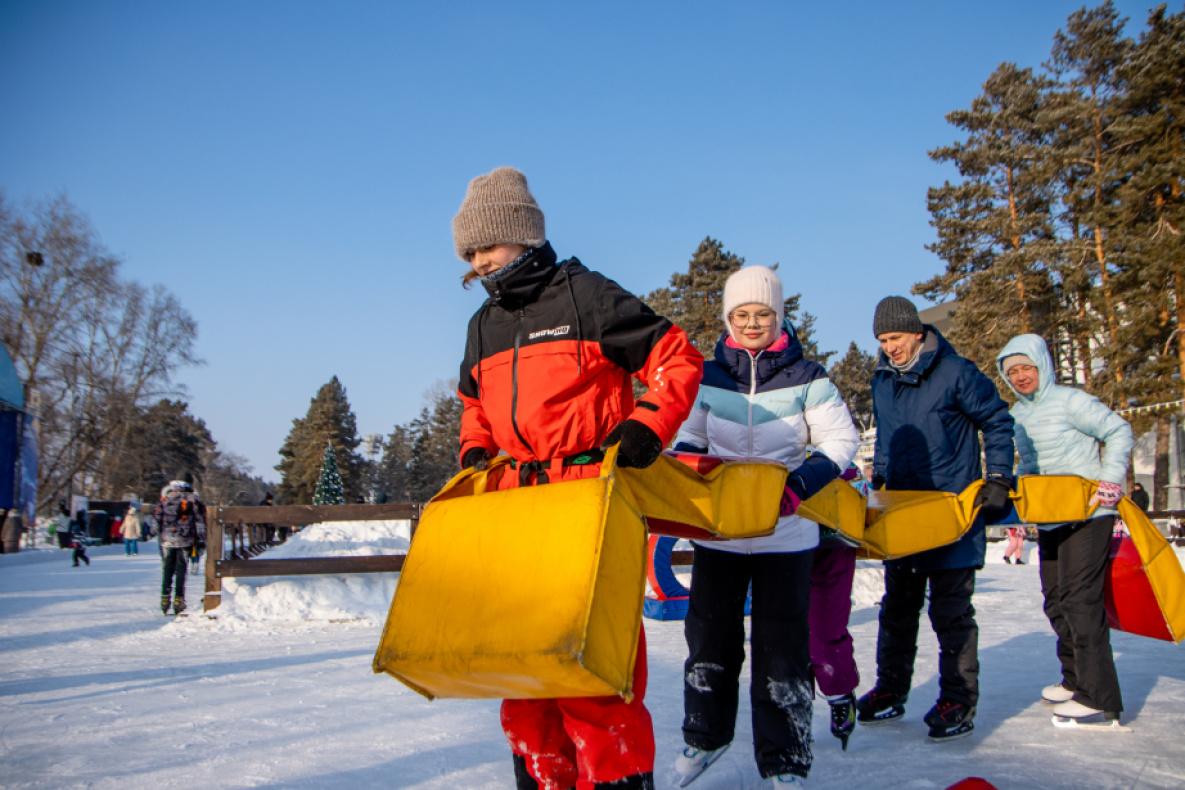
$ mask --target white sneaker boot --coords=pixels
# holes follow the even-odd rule
[[[1046,687],[1042,691],[1042,699],[1046,702],[1053,704],[1063,703],[1072,700],[1074,692],[1066,689],[1060,682]]]
[[[676,759],[675,768],[678,780],[678,787],[685,787],[697,778],[721,756],[729,747],[729,743],[715,750],[703,750],[687,745]]]

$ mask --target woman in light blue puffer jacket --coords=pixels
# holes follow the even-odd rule
[[[1104,604],[1104,585],[1115,516],[1114,505],[1120,500],[1134,438],[1129,424],[1095,397],[1074,388],[1056,384],[1053,363],[1044,339],[1030,333],[1013,338],[996,357],[1000,372],[1019,400],[1011,409],[1021,475],[1072,474],[1099,481],[1099,489],[1091,503],[1101,505],[1088,520],[1044,527],[1039,534],[1040,572],[1047,616],[1057,635],[1057,650],[1064,680],[1043,690],[1043,699],[1055,703],[1054,714],[1065,719],[1118,719],[1123,706],[1109,639],[1109,631]]]

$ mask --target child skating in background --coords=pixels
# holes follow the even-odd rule
[[[620,441],[618,465],[642,468],[651,465],[689,412],[702,372],[702,358],[683,332],[612,281],[571,259],[560,262],[545,236],[544,218],[521,172],[507,167],[473,179],[453,224],[456,253],[473,268],[464,281],[479,280],[490,296],[470,321],[458,389],[464,405],[459,453],[463,467],[481,469],[502,450],[515,462],[494,484],[499,490],[599,476],[603,450]],[[578,698],[504,700],[500,718],[513,754],[518,790],[653,789],[654,738],[650,716],[644,705],[647,670],[644,632],[639,639],[630,703],[617,696]],[[630,376],[647,384],[648,392],[635,404]]]
[[[70,525],[70,538],[73,551],[72,557],[73,561],[73,567],[79,567],[80,559],[89,567],[89,559],[86,554],[86,536],[87,514],[85,510],[79,510]]]
[[[725,331],[716,345],[714,359],[704,363],[704,380],[690,416],[679,432],[676,450],[717,455],[768,458],[784,463],[789,470],[775,533],[764,537],[695,543],[689,607],[684,629],[689,653],[684,669],[684,748],[675,760],[680,786],[688,785],[722,755],[733,739],[738,705],[740,671],[745,657],[744,603],[751,585],[751,705],[755,760],[762,777],[781,787],[802,786],[812,766],[811,739],[812,697],[809,634],[812,563],[819,540],[819,525],[795,514],[798,505],[838,477],[856,453],[860,438],[844,401],[820,364],[804,359],[802,346],[784,315],[783,283],[773,270],[755,265],[733,273],[725,284],[723,299]]]
[[[1007,528],[1008,536],[1008,542],[1004,554],[1004,561],[1008,564],[1012,564],[1014,556],[1016,565],[1024,565],[1023,556],[1024,528],[1020,526],[1010,526]]]

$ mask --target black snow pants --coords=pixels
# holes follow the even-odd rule
[[[732,742],[738,706],[739,676],[745,656],[744,606],[747,593],[752,585],[751,626],[751,703],[755,758],[762,778],[791,773],[806,777],[812,764],[811,733],[813,688],[810,670],[809,637],[809,597],[813,552],[742,554],[696,546],[688,614],[684,626],[689,652],[684,675],[684,740],[690,746],[711,751]]]
[[[163,573],[161,593],[163,599],[168,597],[175,591],[175,597],[184,601],[185,593],[185,586],[190,548],[186,547],[179,548],[163,548]]]
[[[881,606],[877,647],[878,688],[904,695],[910,690],[916,655],[920,616],[928,583],[930,593],[929,618],[940,647],[939,666],[940,697],[974,706],[978,699],[978,629],[972,602],[976,572],[973,567],[916,572],[903,565],[885,564],[885,592]]]
[[[1062,666],[1063,686],[1075,692],[1074,699],[1086,706],[1110,713],[1119,713],[1123,709],[1120,689],[1110,642],[1110,632],[1104,605],[1104,587],[1115,516],[1106,516],[1084,521],[1065,524],[1057,528],[1039,531],[1040,574],[1045,601],[1044,610],[1057,636],[1057,654]]]

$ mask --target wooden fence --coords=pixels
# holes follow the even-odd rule
[[[207,514],[207,550],[205,572],[206,589],[203,610],[210,612],[221,604],[222,579],[228,577],[246,577],[395,572],[402,569],[404,555],[317,557],[268,560],[254,559],[270,547],[268,527],[297,527],[325,522],[348,521],[411,520],[413,534],[424,506],[417,503],[373,505],[361,504],[326,506],[253,506],[209,507]]]
[[[207,518],[206,590],[203,609],[208,612],[218,607],[221,601],[222,578],[396,572],[402,569],[405,555],[356,556],[282,559],[278,560],[254,559],[270,547],[267,527],[291,527],[338,521],[411,520],[413,536],[424,506],[418,503],[404,504],[317,506],[253,506],[209,507]],[[690,566],[694,551],[681,550],[672,552],[672,566]],[[1185,520],[1185,510],[1148,512],[1149,518]],[[1185,546],[1185,537],[1169,535],[1169,541]],[[230,553],[224,556],[228,536],[230,540]]]

